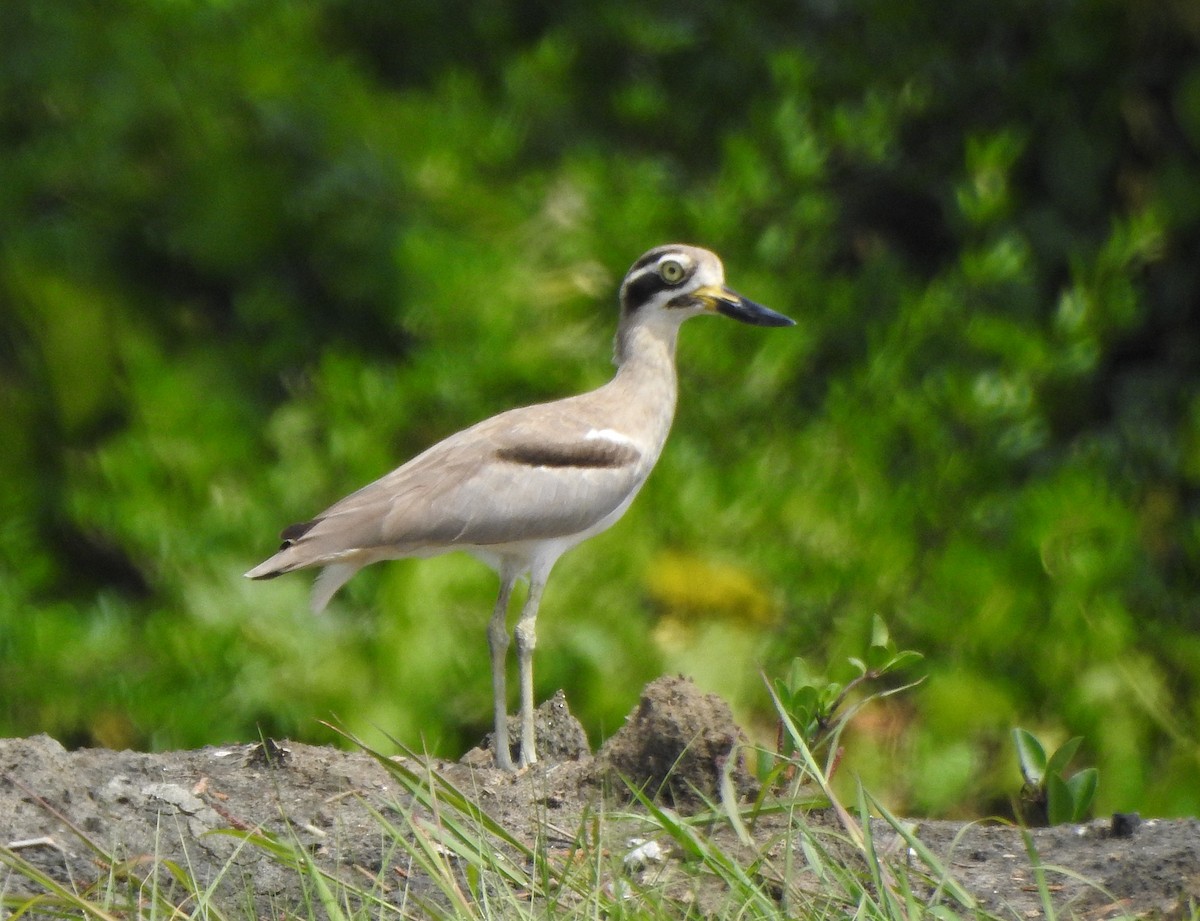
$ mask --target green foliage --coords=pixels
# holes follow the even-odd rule
[[[1021,797],[1026,820],[1033,824],[1053,825],[1083,821],[1087,818],[1098,786],[1099,774],[1096,768],[1086,768],[1067,777],[1066,770],[1082,741],[1082,737],[1074,737],[1066,741],[1048,757],[1043,747],[1033,734],[1021,728],[1014,728],[1012,734],[1024,783]]]
[[[793,757],[797,749],[797,742],[784,726],[789,719],[809,751],[827,751],[824,773],[831,776],[840,754],[839,744],[842,734],[856,714],[867,705],[915,687],[914,683],[875,691],[870,687],[922,659],[920,652],[897,649],[882,618],[875,616],[869,643],[864,657],[852,657],[848,660],[853,676],[844,682],[832,681],[814,673],[802,657],[793,658],[785,679],[776,678],[773,682],[774,698],[786,720],[781,719],[777,733],[777,758],[784,762]]]
[[[1198,811],[1200,644],[1194,595],[1200,576],[1200,321],[1200,101],[1196,21],[1187,4],[1091,0],[1050,9],[985,3],[820,5],[580,3],[506,5],[228,2],[123,5],[4,3],[0,25],[0,645],[0,732],[51,732],[69,743],[169,747],[272,734],[322,740],[328,714],[380,745],[387,733],[455,755],[486,728],[489,695],[483,627],[493,587],[487,572],[459,559],[388,565],[355,578],[325,619],[305,615],[303,576],[248,586],[238,575],[272,549],[272,536],[452,431],[506,407],[595,386],[606,378],[615,288],[626,266],[649,245],[682,238],[717,248],[736,288],[803,321],[779,336],[700,321],[682,333],[679,418],[659,468],[623,523],[558,564],[539,634],[538,695],[563,687],[595,736],[618,726],[644,680],[675,666],[729,695],[746,723],[772,721],[756,669],[779,674],[797,649],[811,662],[844,662],[878,611],[904,645],[926,652],[929,678],[912,697],[848,736],[846,764],[906,811],[992,814],[1003,806],[1007,728],[1033,722],[1090,739],[1106,781],[1096,807],[1191,815]],[[680,612],[646,574],[667,559],[701,560],[711,572],[742,572],[769,617],[756,623],[714,605],[693,611],[669,644],[649,620]]]

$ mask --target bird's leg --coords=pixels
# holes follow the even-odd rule
[[[520,689],[521,748],[519,766],[524,768],[537,762],[534,715],[534,698],[532,660],[536,643],[535,626],[539,603],[548,572],[531,572],[529,592],[514,631],[517,649]]]
[[[494,724],[493,747],[494,760],[497,767],[510,771],[514,770],[508,739],[506,701],[506,656],[508,645],[507,610],[516,575],[505,570],[500,573],[500,591],[487,632],[491,663],[494,701]]]

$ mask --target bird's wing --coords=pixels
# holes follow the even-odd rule
[[[357,552],[387,548],[397,554],[551,538],[573,534],[594,526],[618,508],[641,484],[654,460],[637,444],[593,423],[587,402],[571,399],[508,411],[445,439],[390,473],[334,504],[310,522],[285,529],[280,571],[330,562]]]

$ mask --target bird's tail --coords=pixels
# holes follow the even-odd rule
[[[328,604],[333,595],[361,568],[361,563],[342,562],[328,564],[323,567],[314,584],[310,601],[310,606],[314,613],[320,613]],[[311,564],[299,563],[290,558],[286,548],[245,573],[246,578],[257,580],[271,579]]]
[[[311,522],[290,526],[282,532],[283,543],[275,554],[244,574],[246,578],[257,580],[268,579],[302,568],[321,564],[320,556],[309,549],[301,549],[305,544],[300,541],[314,525],[319,523],[319,519]]]
[[[276,555],[243,574],[246,578],[256,580],[272,579],[288,571],[287,566],[281,566],[278,561]]]
[[[359,569],[358,565],[346,563],[334,563],[324,567],[315,581],[310,599],[310,607],[314,613],[322,612],[332,597]]]

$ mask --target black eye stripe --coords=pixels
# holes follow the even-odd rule
[[[641,257],[631,266],[629,274],[632,274],[638,270],[657,263],[667,254],[672,250],[665,248],[659,248],[648,252]]]
[[[663,254],[653,249],[629,267],[629,271],[630,275],[638,270],[650,265],[654,265]]]
[[[628,275],[632,275],[645,268],[652,266],[658,266],[667,261],[675,261],[687,272],[693,268],[691,260],[684,254],[679,251],[668,248],[662,248],[648,252],[641,257],[630,267]]]
[[[669,289],[655,271],[646,271],[628,281],[623,290],[623,305],[626,310],[632,312],[649,302],[655,295]]]
[[[630,269],[622,289],[622,304],[626,312],[633,312],[646,304],[657,294],[679,289],[695,272],[696,266],[686,254],[672,248],[660,248],[644,255]],[[675,262],[683,273],[678,278],[670,282],[663,278],[663,267],[668,262]]]

